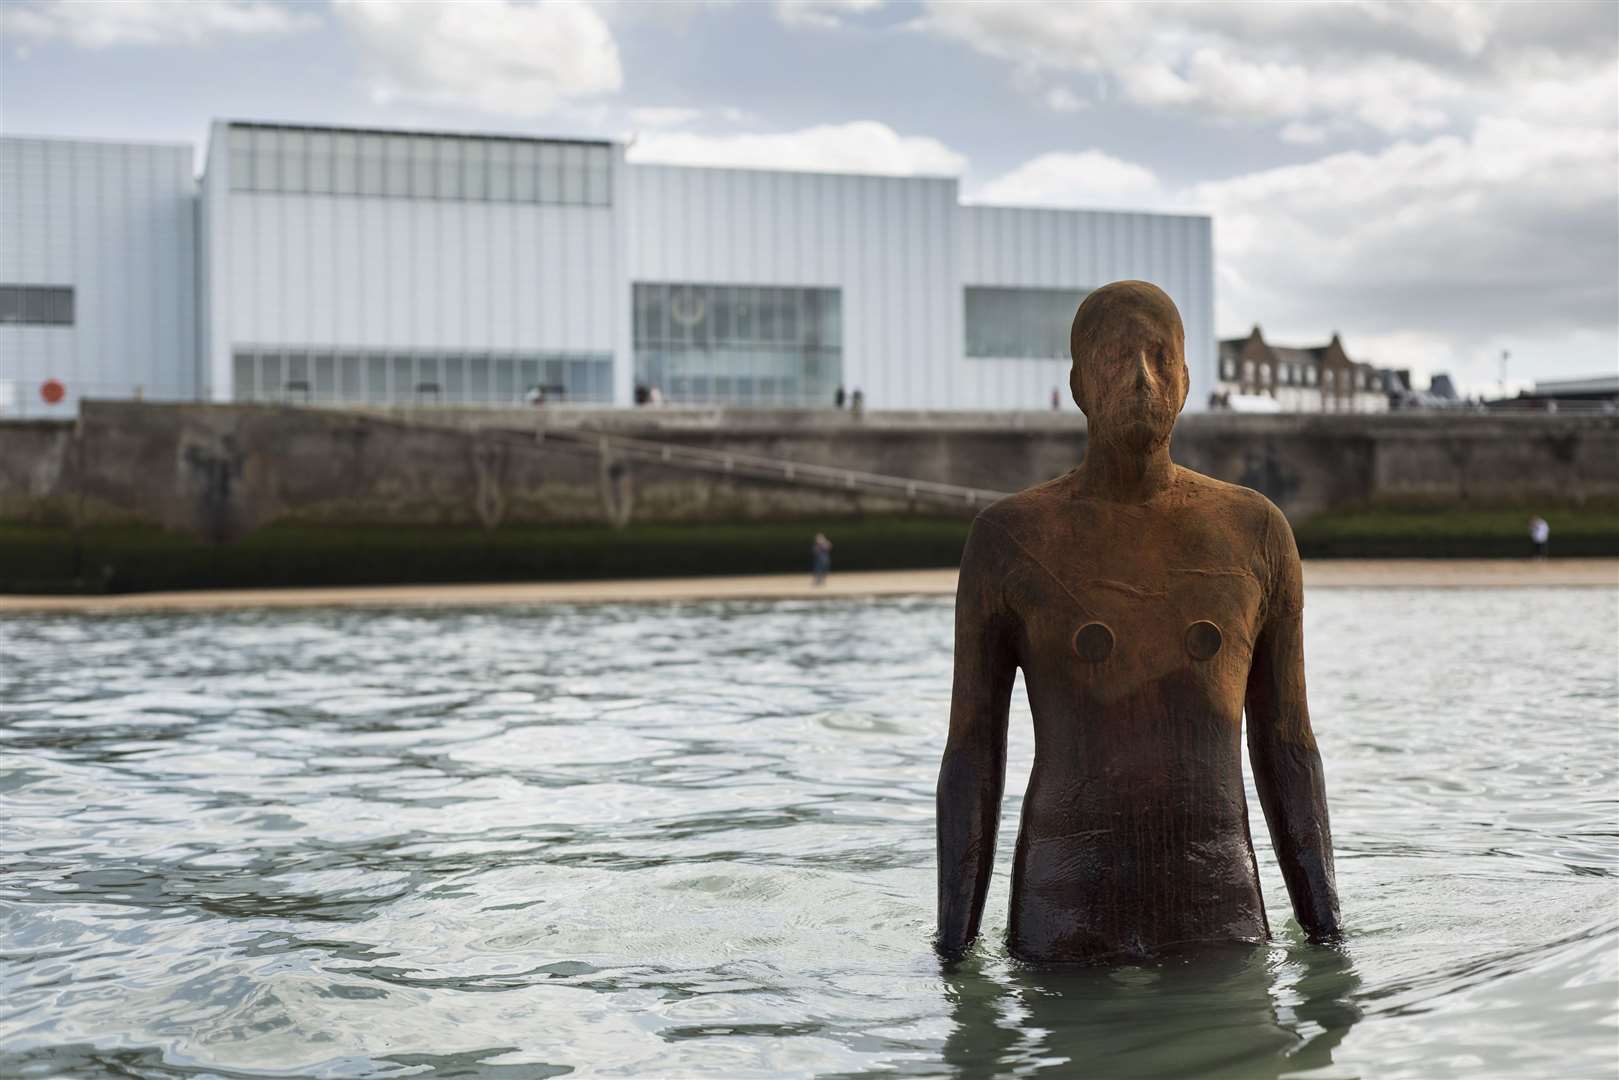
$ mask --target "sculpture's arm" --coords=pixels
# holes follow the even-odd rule
[[[1330,940],[1339,936],[1339,908],[1322,762],[1312,733],[1306,700],[1303,647],[1301,567],[1290,529],[1283,519],[1276,547],[1278,563],[1272,593],[1267,599],[1267,615],[1256,642],[1246,693],[1249,754],[1258,794],[1296,918],[1311,940]]]
[[[938,931],[934,946],[942,957],[953,960],[962,956],[977,936],[992,870],[1004,782],[1009,701],[1016,668],[1016,652],[1011,620],[1000,603],[1002,570],[993,548],[1005,539],[981,520],[975,523],[962,558],[956,605],[954,676],[949,731],[937,785]]]

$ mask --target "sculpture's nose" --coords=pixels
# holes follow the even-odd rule
[[[1135,368],[1135,388],[1138,393],[1147,393],[1154,389],[1155,383],[1147,350],[1143,350],[1139,353]]]

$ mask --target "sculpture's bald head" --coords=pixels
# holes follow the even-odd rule
[[[1093,438],[1120,443],[1142,451],[1167,440],[1187,397],[1189,378],[1184,355],[1184,330],[1179,313],[1169,296],[1152,283],[1131,280],[1111,283],[1087,295],[1072,321],[1070,386],[1075,402],[1090,421]]]

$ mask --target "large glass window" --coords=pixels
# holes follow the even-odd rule
[[[612,357],[604,353],[444,353],[437,350],[398,350],[391,353],[340,353],[330,348],[285,348],[244,346],[233,349],[234,401],[263,401],[299,404],[335,402],[426,406],[444,404],[509,406],[519,404],[603,404],[612,402]]]
[[[312,193],[597,206],[611,205],[611,147],[603,144],[468,136],[362,132],[321,128],[282,128],[236,125],[229,129],[230,183],[233,190],[300,194]]]
[[[74,289],[65,286],[0,285],[0,324],[69,325],[74,324]]]
[[[1046,289],[967,286],[965,290],[965,352],[968,357],[989,358],[1070,359],[1070,325],[1077,309],[1087,292],[1083,289]]]
[[[829,402],[841,378],[840,290],[828,288],[755,287],[677,283],[635,283],[633,292],[635,381],[648,388],[656,387],[669,402],[716,402],[766,406]]]

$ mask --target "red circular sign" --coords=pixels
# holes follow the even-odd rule
[[[61,401],[65,395],[65,386],[54,377],[45,381],[40,388],[40,395],[47,404],[55,404]]]

